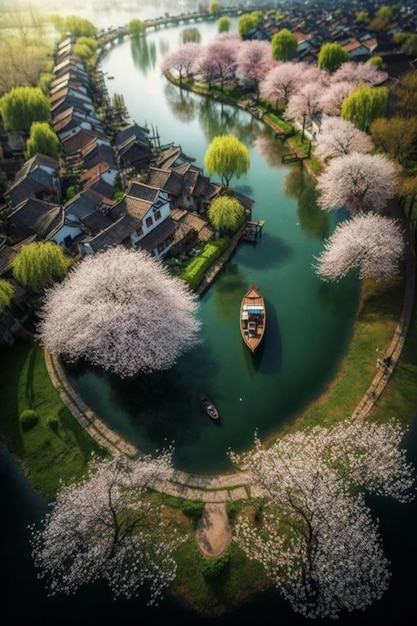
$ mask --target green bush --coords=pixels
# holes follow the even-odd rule
[[[47,421],[48,425],[52,431],[57,432],[59,425],[59,421],[57,417],[53,416],[50,416]]]
[[[203,576],[207,579],[215,579],[219,577],[225,569],[229,562],[230,558],[230,554],[229,549],[221,555],[217,557],[207,557],[201,554],[201,564]]]
[[[229,237],[224,237],[212,242],[207,243],[202,252],[198,257],[193,258],[183,271],[181,277],[188,285],[192,289],[196,289],[203,279],[205,273],[208,269],[227,247],[230,241]]]
[[[39,421],[39,417],[36,411],[28,409],[23,411],[20,416],[20,423],[23,431],[27,431],[31,429],[36,426]]]
[[[195,522],[197,522],[201,517],[203,513],[204,506],[204,502],[200,501],[194,501],[184,500],[181,504],[181,511]]]

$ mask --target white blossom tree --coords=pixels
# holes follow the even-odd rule
[[[345,208],[351,212],[365,211],[372,210],[378,212],[385,208],[389,199],[395,196],[397,185],[397,168],[394,162],[384,155],[372,155],[353,152],[352,153],[332,159],[326,169],[320,176],[317,183],[317,188],[320,194],[318,201],[319,206],[326,210]]]
[[[372,140],[367,133],[359,129],[351,122],[338,117],[325,117],[321,125],[320,132],[317,137],[317,144],[315,150],[316,155],[323,158],[331,158],[345,155],[352,152],[363,153],[367,153],[371,152],[374,146]]]
[[[81,358],[123,377],[132,377],[139,373],[170,368],[184,352],[196,345],[199,340],[198,333],[201,323],[196,317],[198,306],[197,298],[180,279],[171,278],[162,264],[143,251],[128,250],[122,247],[116,247],[84,258],[71,271],[68,279],[47,291],[40,317],[38,335],[44,348],[51,352],[59,353],[72,360]]]
[[[399,273],[399,264],[404,255],[405,249],[405,242],[403,229],[397,220],[375,214],[356,214],[350,219],[339,224],[325,243],[323,252],[317,257],[315,267],[317,275],[328,281],[338,280],[346,275],[351,269],[357,269],[361,279],[367,277],[382,281],[387,279]]]
[[[414,496],[414,471],[400,446],[403,435],[400,427],[394,420],[386,424],[359,423],[348,420],[327,429],[318,426],[304,432],[300,431],[282,438],[265,449],[257,439],[254,448],[247,454],[231,456],[260,495],[267,499],[261,523],[255,524],[242,516],[237,525],[235,538],[249,558],[260,561],[275,585],[290,602],[294,610],[309,618],[338,618],[341,612],[364,609],[381,597],[388,586],[389,564],[383,553],[377,526],[373,520],[365,502],[364,493],[371,493],[391,497],[405,503]]]
[[[73,594],[83,585],[100,580],[106,581],[115,597],[133,597],[139,595],[142,589],[144,594],[149,594],[149,604],[157,603],[163,591],[176,576],[176,564],[172,555],[180,540],[172,528],[168,533],[162,517],[163,509],[148,495],[148,487],[152,488],[156,480],[166,478],[172,467],[172,450],[167,450],[154,458],[146,454],[134,461],[123,457],[106,460],[92,459],[87,477],[81,482],[61,487],[41,527],[31,526],[32,553],[40,577],[44,579],[50,595]]]

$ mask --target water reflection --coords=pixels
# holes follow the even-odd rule
[[[197,111],[196,103],[192,94],[186,90],[180,89],[171,83],[167,82],[164,89],[164,94],[168,105],[172,114],[181,122],[188,123],[195,119]]]
[[[195,27],[188,27],[190,28],[186,28],[180,32],[180,44],[184,44],[189,42],[200,43],[201,39],[201,34],[199,29]]]
[[[282,157],[288,150],[284,143],[272,137],[270,133],[262,132],[258,132],[254,140],[254,147],[264,159],[268,166],[277,169],[282,169],[283,166],[282,161]]]
[[[130,37],[130,45],[132,57],[135,65],[138,69],[139,67],[146,76],[150,70],[154,70],[156,66],[157,54],[155,40],[150,40],[145,36]]]
[[[322,239],[330,234],[330,218],[328,212],[322,210],[317,204],[318,194],[315,183],[308,174],[302,165],[292,165],[287,173],[283,181],[283,191],[290,197],[295,198],[298,202],[298,214],[300,226],[305,234],[309,237],[317,239]]]

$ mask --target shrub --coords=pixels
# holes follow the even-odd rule
[[[221,555],[217,557],[207,557],[201,554],[201,563],[203,576],[208,579],[214,579],[219,577],[225,569],[229,562],[230,558],[230,554],[229,549]]]
[[[52,431],[57,432],[59,425],[59,421],[57,417],[53,416],[50,416],[47,421],[48,425]]]
[[[36,426],[39,420],[39,417],[36,411],[28,409],[23,411],[20,416],[20,423],[23,431],[27,431],[31,429]]]
[[[208,243],[204,248],[201,254],[191,260],[182,273],[181,278],[189,285],[190,289],[196,289],[201,282],[207,270],[227,247],[229,243],[229,238],[225,237]]]
[[[203,513],[204,505],[203,501],[194,501],[184,500],[181,504],[181,508],[182,512],[190,518],[196,523],[201,517]]]

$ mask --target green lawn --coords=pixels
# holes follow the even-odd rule
[[[87,464],[92,452],[103,455],[103,452],[72,416],[61,400],[50,380],[46,367],[43,352],[34,344],[19,342],[11,347],[1,347],[0,382],[0,395],[2,399],[1,422],[0,430],[3,439],[11,451],[22,461],[24,469],[33,487],[44,495],[53,497],[61,479],[66,483],[81,478],[85,472]],[[24,409],[33,409],[39,414],[39,423],[29,431],[23,432],[20,426],[19,417]],[[58,427],[54,428],[49,422],[49,418],[58,419]]]

